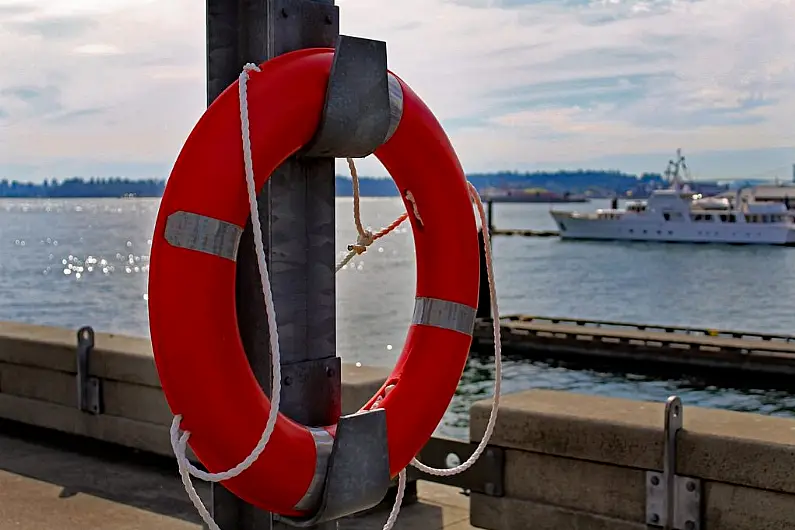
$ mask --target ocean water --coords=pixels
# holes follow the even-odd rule
[[[793,333],[792,303],[795,298],[795,248],[604,242],[563,242],[555,238],[501,237],[493,242],[498,297],[502,313],[621,320],[632,322],[713,327],[784,333]],[[147,282],[151,234],[159,203],[158,199],[76,199],[72,200],[0,200],[0,319],[74,328],[89,324],[99,330],[148,337]],[[411,316],[415,283],[413,240],[407,223],[371,247],[337,275],[337,353],[346,362],[391,366],[400,352]],[[688,404],[795,417],[795,395],[763,388],[743,390],[717,388],[686,379],[673,380],[554,367],[538,362],[507,361],[504,369],[505,391],[543,388],[662,401],[675,392]],[[490,395],[493,384],[493,359],[483,357],[470,360],[457,395],[439,431],[447,435],[466,436],[468,405]],[[501,228],[555,229],[545,204],[501,204],[495,206],[495,225]],[[362,201],[363,222],[375,229],[388,224],[402,212],[402,202],[392,198],[369,198]],[[355,241],[351,198],[337,198],[336,208],[338,257],[344,256],[346,245]],[[594,209],[607,204],[604,200],[586,204],[554,205],[558,208]]]

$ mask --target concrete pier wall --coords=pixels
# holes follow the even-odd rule
[[[535,390],[505,396],[491,445],[505,448],[504,498],[473,494],[471,501],[471,521],[474,526],[495,530],[530,528],[537,530],[569,528],[596,530],[647,530],[647,471],[663,471],[664,446],[664,404],[550,391]],[[678,433],[676,448],[676,475],[700,480],[700,520],[684,528],[726,530],[795,529],[795,420],[696,407],[684,407],[684,428]],[[471,408],[471,436],[474,441],[483,435],[491,403],[481,401]]]
[[[649,521],[647,506],[651,488],[647,471],[663,471],[664,437],[664,404],[536,390],[505,395],[491,446],[504,452],[501,497],[472,492],[470,498],[470,521],[473,526],[491,530],[518,529],[645,530]],[[90,374],[101,379],[104,413],[95,416],[78,410],[76,382],[76,334],[72,330],[0,322],[0,418],[84,436],[171,457],[168,432],[172,417],[162,393],[148,340],[97,333],[90,363]],[[693,479],[700,493],[691,530],[751,530],[795,528],[795,420],[685,406],[683,427],[676,439],[676,474],[684,480]],[[388,374],[385,369],[343,365],[343,412],[354,412],[378,389]],[[485,400],[471,407],[471,440],[481,440],[491,404]]]
[[[88,437],[162,455],[172,455],[168,432],[172,419],[172,414],[163,395],[149,340],[110,334],[97,333],[89,365],[90,375],[101,379],[104,412],[98,416],[82,412],[77,408],[76,362],[77,332],[65,329],[16,323],[0,322],[0,418]],[[343,365],[342,413],[354,412],[379,389],[390,372],[384,369]]]

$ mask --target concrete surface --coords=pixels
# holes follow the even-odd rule
[[[66,329],[18,323],[0,322],[0,418],[98,439],[169,456],[168,429],[172,420],[172,413],[164,397],[155,366],[150,343],[147,339],[100,333],[95,333],[95,346],[90,359],[90,373],[101,378],[104,413],[98,416],[85,415],[76,409],[76,332]],[[353,413],[379,389],[389,374],[389,369],[342,365],[342,413]]]
[[[472,516],[471,521],[474,526],[496,530],[649,530],[645,524],[625,521],[593,514],[579,510],[568,509],[557,506],[505,497],[490,497],[478,494],[472,494]],[[730,530],[722,528],[719,530]]]
[[[504,489],[506,497],[582,511],[597,515],[632,521],[645,521],[646,489],[645,472],[637,469],[508,449],[505,454],[505,470]]]
[[[524,451],[641,469],[662,470],[663,444],[664,404],[546,390],[533,390],[504,396],[491,444]],[[686,406],[683,411],[684,428],[678,436],[677,473],[709,480],[795,494],[795,419]],[[480,401],[471,408],[470,434],[473,441],[480,440],[485,429],[490,408],[490,401]]]
[[[199,530],[200,521],[176,474],[176,465],[172,460],[105,444],[2,422],[0,428],[0,463],[0,530],[34,530],[55,528],[62,530],[109,529],[118,530]],[[469,530],[468,499],[452,488],[422,482],[419,486],[420,502],[403,508],[396,528],[404,530]],[[348,518],[339,525],[342,530],[373,530],[382,528],[388,514],[388,506],[367,515]],[[209,492],[208,484],[197,482],[199,493],[206,499]]]

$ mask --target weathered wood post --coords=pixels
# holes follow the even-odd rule
[[[335,349],[335,156],[364,157],[387,139],[390,124],[390,98],[386,68],[386,46],[381,42],[350,38],[339,42],[338,9],[332,0],[207,0],[207,73],[208,105],[228,86],[236,81],[245,63],[258,63],[301,48],[338,46],[332,76],[326,108],[319,132],[305,156],[289,158],[271,177],[257,199],[277,319],[282,358],[282,395],[281,412],[304,425],[321,426],[336,424],[340,416],[341,368]],[[332,491],[319,509],[320,519],[290,522],[303,527],[330,530],[338,527],[335,520],[312,524],[316,520],[325,520],[376,504],[384,495],[389,483],[384,414],[380,411],[338,426],[337,437],[341,448],[338,455],[336,441],[326,481],[346,486],[346,492]],[[239,246],[236,294],[240,332],[249,361],[260,385],[270,395],[271,378],[268,328],[253,242],[250,221]],[[286,526],[286,518],[277,518],[242,501],[221,485],[212,484],[212,512],[222,530],[268,530],[276,526]],[[371,441],[357,441],[353,452],[345,436],[357,430],[371,434]],[[359,474],[356,484],[337,480],[342,470]],[[370,118],[366,127],[356,123],[362,117]],[[252,126],[266,117],[252,116]]]

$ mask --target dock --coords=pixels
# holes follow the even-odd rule
[[[518,229],[500,229],[494,228],[490,231],[492,236],[514,236],[537,237],[547,238],[552,237],[559,237],[559,232],[552,230],[540,230]]]
[[[628,369],[663,373],[671,370],[683,374],[711,374],[717,377],[722,376],[762,379],[783,388],[795,386],[792,380],[795,373],[795,336],[694,327],[636,324],[626,322],[515,315],[500,318],[503,348],[506,354],[555,362],[559,361],[624,370]],[[475,330],[475,349],[488,355],[493,347],[493,319],[479,318]]]

